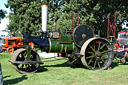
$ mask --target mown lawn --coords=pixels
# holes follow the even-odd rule
[[[113,62],[112,67],[113,67],[112,70],[108,70],[96,71],[89,70],[82,67],[77,68],[74,66],[67,63],[67,60],[60,60],[56,61],[46,62],[40,66],[38,72],[31,74],[22,74],[18,73],[15,69],[14,70],[10,62],[7,61],[11,58],[11,54],[5,54],[7,53],[2,54],[1,52],[0,57],[0,61],[2,65],[2,71],[4,79],[4,85],[128,85],[128,65],[122,65],[117,63],[117,61]]]

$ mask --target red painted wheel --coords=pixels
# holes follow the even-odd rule
[[[12,47],[8,47],[7,49],[7,53],[13,53],[14,52],[14,48]]]

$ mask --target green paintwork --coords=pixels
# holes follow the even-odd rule
[[[31,50],[31,46],[29,45],[27,45],[27,60],[30,61]]]
[[[71,35],[61,35],[59,41],[59,43],[71,43],[72,40]]]
[[[60,44],[58,41],[50,41],[49,52],[55,52],[60,53],[64,53],[72,51],[76,48],[75,47],[74,43],[69,44],[67,43]]]

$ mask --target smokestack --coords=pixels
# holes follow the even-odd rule
[[[43,39],[47,39],[47,32],[46,34],[47,28],[47,18],[48,6],[47,4],[43,4],[41,5],[42,13],[42,29],[43,33],[42,31],[42,37],[41,38]]]
[[[47,18],[48,6],[47,4],[42,4],[41,9],[42,7],[42,30],[45,34],[47,30]]]

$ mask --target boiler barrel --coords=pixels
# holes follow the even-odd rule
[[[75,48],[75,44],[73,43],[63,43],[65,44],[60,43],[57,41],[50,41],[49,39],[49,52],[63,53],[65,53],[73,51]]]

